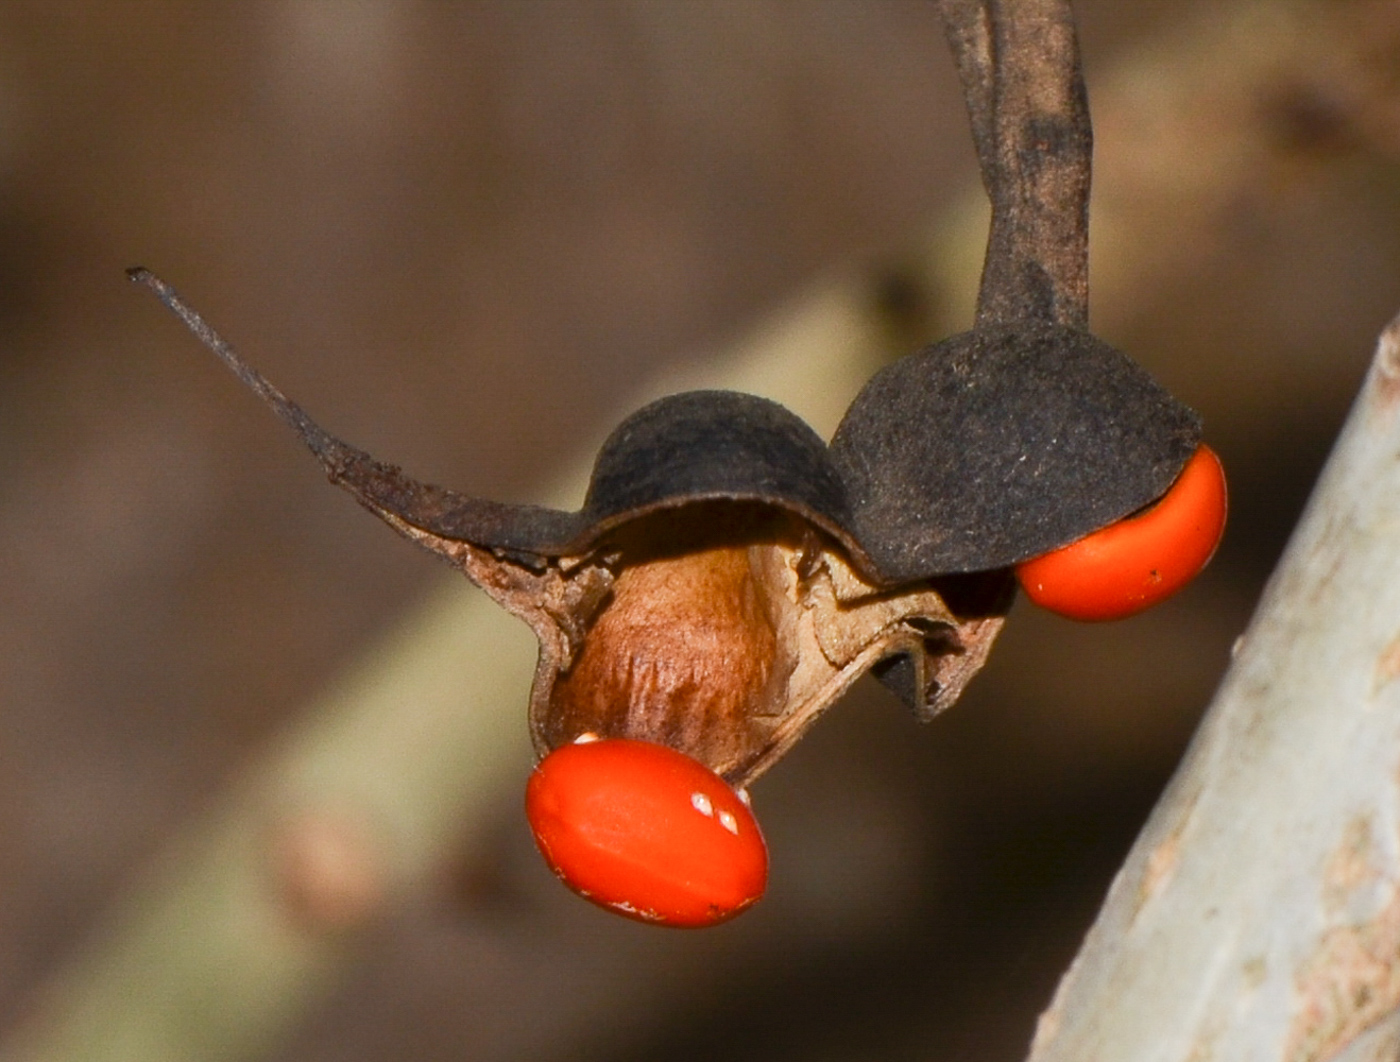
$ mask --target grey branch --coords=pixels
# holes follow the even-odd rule
[[[1120,872],[1092,931],[1042,1019],[1030,1057],[1035,1062],[1171,1059],[1304,1060],[1394,1058],[1400,1043],[1400,598],[1400,324],[1398,317],[1382,335],[1366,384],[1222,685],[1181,767]]]

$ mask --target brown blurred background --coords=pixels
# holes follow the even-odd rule
[[[500,499],[529,500],[583,439],[597,439],[636,380],[726,342],[831,269],[892,261],[976,182],[960,99],[932,4],[923,0],[629,0],[437,3],[420,0],[86,3],[0,4],[0,907],[0,1024],[18,1021],[36,989],[90,942],[105,908],[173,830],[211,802],[321,686],[441,578],[441,569],[335,492],[268,414],[121,274],[138,262],[163,273],[329,428],[425,479]],[[990,666],[954,712],[921,729],[874,684],[864,684],[758,789],[775,875],[766,903],[734,924],[706,934],[662,933],[603,915],[558,889],[532,850],[515,793],[503,793],[494,849],[372,935],[347,983],[274,1057],[292,1059],[1015,1059],[1205,704],[1356,388],[1376,333],[1400,305],[1400,127],[1377,102],[1399,96],[1395,4],[1343,0],[1319,16],[1367,39],[1366,92],[1349,68],[1271,84],[1242,105],[1288,166],[1209,205],[1212,240],[1114,310],[1111,335],[1200,410],[1233,478],[1227,543],[1200,584],[1151,615],[1109,627],[1080,627],[1018,607]],[[1230,4],[1078,2],[1090,91],[1176,39],[1183,25]],[[964,306],[933,306],[946,331],[965,323]],[[1101,125],[1100,158],[1116,149]]]

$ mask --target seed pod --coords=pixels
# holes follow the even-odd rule
[[[574,513],[476,499],[417,481],[328,434],[236,354],[171,288],[145,270],[131,270],[303,439],[332,479],[402,534],[447,559],[533,629],[541,646],[528,711],[541,766],[530,783],[530,820],[547,860],[576,890],[629,913],[678,924],[706,924],[734,914],[760,895],[767,861],[755,824],[741,851],[693,816],[675,819],[674,767],[697,814],[764,772],[864,671],[871,670],[926,718],[952,703],[985,660],[1015,590],[1010,567],[1084,537],[1157,500],[1199,444],[1199,421],[1125,357],[1088,334],[1087,225],[1091,131],[1068,0],[942,0],[993,213],[975,329],[901,361],[875,376],[851,406],[829,449],[800,419],[770,401],[726,392],[694,392],[662,399],[624,420],[599,453],[583,508]],[[718,839],[729,877],[705,878],[695,866],[676,877],[668,863]],[[723,809],[737,825],[742,807]]]
[[[1200,420],[1123,355],[1089,334],[1089,207],[1093,134],[1070,0],[940,0],[939,8],[961,81],[979,165],[991,207],[991,220],[973,329],[886,368],[870,382],[848,412],[831,448],[849,494],[857,534],[883,578],[896,582],[936,572],[968,572],[1015,564],[1074,542],[1152,503],[1166,492],[1200,442]]]
[[[881,676],[926,718],[951,704],[985,660],[1015,589],[1007,570],[943,583],[923,577],[892,586],[857,536],[845,486],[824,443],[802,420],[772,401],[730,392],[701,391],[664,398],[625,419],[600,450],[584,505],[577,513],[477,499],[417,481],[330,435],[249,365],[164,283],[142,269],[131,277],[151,288],[309,446],[331,479],[406,537],[448,559],[508,610],[530,623],[541,649],[529,701],[530,732],[541,757],[586,732],[668,745],[742,788],[773,764],[862,673],[885,660]]]

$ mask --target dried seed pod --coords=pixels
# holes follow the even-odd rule
[[[705,924],[736,913],[761,895],[767,859],[755,824],[745,858],[732,859],[741,806],[721,811],[720,826],[673,814],[689,798],[706,817],[731,794],[716,778],[740,789],[774,763],[861,673],[870,670],[925,716],[951,704],[985,660],[1015,590],[1011,566],[1081,538],[1158,499],[1199,444],[1199,421],[1125,357],[1088,334],[1087,225],[1091,131],[1068,0],[939,0],[958,65],[993,214],[975,329],[905,359],[874,377],[849,410],[829,450],[800,419],[771,401],[725,392],[696,392],[664,398],[623,421],[599,453],[584,506],[577,513],[485,501],[422,483],[331,436],[238,356],[171,288],[145,270],[131,270],[303,439],[333,480],[406,537],[450,560],[499,603],[531,624],[541,646],[528,711],[541,766],[531,784],[531,822],[547,860],[575,889],[612,907],[675,924]],[[703,882],[672,870],[672,855],[718,839],[729,872]],[[618,787],[599,757],[623,750],[632,780]],[[696,788],[676,790],[671,772],[678,758]]]
[[[891,586],[856,534],[845,487],[823,441],[798,417],[771,401],[731,392],[703,391],[667,397],[630,416],[614,431],[599,453],[583,509],[576,513],[476,499],[417,481],[330,435],[247,363],[165,284],[146,270],[132,270],[131,278],[149,287],[311,448],[331,479],[406,537],[447,558],[502,605],[532,626],[541,648],[528,708],[532,737],[541,756],[586,732],[669,745],[742,788],[773,764],[861,673],[886,660],[883,677],[925,717],[951,704],[985,660],[1015,589],[1010,572],[998,571],[943,586],[922,577]]]
[[[830,447],[849,496],[856,534],[882,580],[894,583],[950,572],[971,572],[1013,565],[1076,541],[1159,499],[1174,481],[1200,442],[1200,420],[1125,356],[1088,333],[1088,218],[1093,136],[1070,0],[939,0],[940,12],[960,76],[980,169],[993,211],[973,329],[896,363],[875,376],[850,408]]]

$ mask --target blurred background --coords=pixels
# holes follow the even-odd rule
[[[772,312],[831,276],[866,278],[932,341],[970,322],[967,292],[909,280],[929,232],[977,224],[975,167],[960,98],[933,4],[922,0],[289,0],[113,4],[14,0],[0,11],[0,1032],[34,1019],[48,984],[106,938],[105,915],[165,846],[250,770],[309,700],[448,575],[334,490],[289,435],[121,271],[143,263],[170,279],[257,364],[334,432],[423,479],[510,501],[542,501],[543,484],[599,440],[645,380],[740,341]],[[1204,416],[1232,478],[1231,526],[1217,560],[1195,587],[1149,615],[1112,626],[1079,627],[1019,604],[988,667],[956,709],[923,728],[867,679],[754,792],[775,862],[769,898],[734,924],[700,934],[661,932],[604,915],[560,889],[533,851],[515,789],[500,792],[489,835],[359,936],[335,987],[291,1008],[272,1060],[1016,1059],[1209,697],[1359,383],[1378,331],[1400,307],[1400,9],[1382,0],[1232,3],[1083,0],[1077,4],[1097,132],[1094,322]]]

